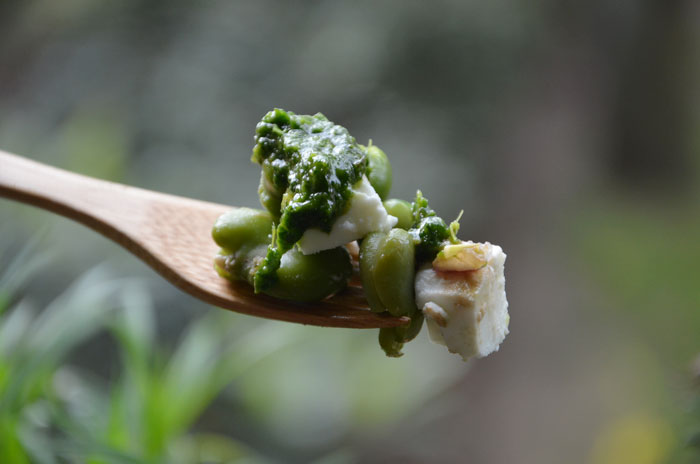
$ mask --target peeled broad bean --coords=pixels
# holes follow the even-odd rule
[[[326,250],[310,255],[304,255],[296,248],[289,250],[282,256],[281,265],[277,272],[277,281],[266,293],[271,296],[283,299],[299,301],[317,301],[336,293],[344,288],[352,273],[352,265],[349,253],[344,246]]]
[[[264,211],[250,208],[241,207],[232,210],[220,216],[213,227],[212,234],[214,241],[222,248],[228,252],[234,252],[245,246],[246,247],[269,243],[271,239],[272,221],[271,215]]]
[[[352,273],[352,265],[350,256],[344,246],[310,255],[304,255],[296,248],[288,251],[282,256],[280,268],[276,272],[277,278],[275,283],[263,293],[277,298],[302,302],[319,301],[345,288]],[[267,244],[244,247],[229,255],[223,254],[216,259],[216,267],[220,275],[233,280],[243,280],[253,285],[254,276],[267,251]]]
[[[407,230],[411,228],[413,224],[412,206],[410,202],[398,199],[387,199],[383,204],[388,214],[397,218],[398,218],[398,222],[395,227]]]
[[[384,241],[386,234],[379,232],[375,232],[368,235],[362,240],[360,248],[359,260],[360,276],[365,296],[372,312],[385,312],[386,310],[379,297],[376,291],[374,279],[374,270],[379,254],[379,250]]]
[[[414,292],[415,268],[415,248],[412,238],[406,230],[394,228],[388,234],[376,233],[368,235],[362,242],[360,252],[360,272],[364,290],[371,310],[375,312],[387,311],[396,316],[410,316],[411,321],[408,327],[387,328],[379,330],[379,344],[388,356],[397,357],[402,355],[401,350],[404,343],[413,339],[420,331],[424,318],[422,312],[416,307]]]
[[[379,342],[381,347],[389,357],[398,357],[402,356],[402,350],[404,343],[408,342],[415,338],[421,330],[424,320],[424,316],[422,312],[417,309],[411,316],[411,321],[408,327],[383,328],[379,331]]]
[[[360,252],[360,269],[361,279],[367,300],[373,312],[382,312],[387,311],[396,316],[402,316],[411,314],[416,310],[414,295],[415,261],[414,245],[409,234],[405,230],[394,228],[387,234],[377,232],[368,235],[362,242]]]
[[[252,285],[255,272],[265,256],[270,242],[273,220],[268,212],[249,208],[237,208],[226,213],[217,219],[212,232],[214,240],[222,249],[215,261],[215,268],[220,275],[229,279],[246,281]],[[317,301],[329,296],[345,288],[352,273],[352,265],[349,253],[343,246],[310,255],[304,255],[294,247],[282,256],[280,268],[276,272],[276,283],[264,293],[277,298],[299,301]]]
[[[390,163],[387,156],[379,147],[371,144],[365,148],[367,154],[369,163],[367,176],[372,186],[382,200],[386,198],[390,191],[392,183],[392,171]]]
[[[399,357],[403,355],[402,350],[403,346],[403,342],[397,339],[395,332],[392,328],[382,328],[379,332],[379,336],[378,338],[380,346],[387,356],[392,357]]]
[[[375,286],[376,293],[387,311],[396,316],[411,315],[416,309],[414,293],[415,265],[415,253],[413,241],[408,232],[402,229],[394,228],[387,235],[382,243],[372,272]]]

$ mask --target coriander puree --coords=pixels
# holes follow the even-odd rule
[[[313,115],[298,115],[278,108],[267,113],[257,125],[252,160],[262,166],[262,172],[259,193],[263,204],[273,217],[278,219],[273,231],[273,238],[266,255],[254,278],[255,292],[263,291],[273,285],[283,256],[302,236],[307,229],[316,228],[329,233],[336,218],[346,210],[351,194],[351,187],[362,179],[368,169],[367,153],[343,127],[333,123],[320,113]]]

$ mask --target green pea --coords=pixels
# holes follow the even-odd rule
[[[269,243],[272,226],[272,218],[267,212],[250,208],[240,207],[232,210],[220,216],[213,227],[212,234],[214,240],[220,247],[229,252],[234,252],[245,246],[251,246]]]
[[[379,342],[381,347],[385,352],[387,356],[394,357],[398,357],[402,356],[402,350],[404,343],[408,342],[415,338],[421,330],[424,320],[424,314],[417,309],[411,317],[411,322],[407,327],[385,328],[380,329],[379,334]]]
[[[392,183],[392,169],[387,156],[380,148],[371,144],[366,149],[369,163],[367,176],[371,184],[382,200],[386,198],[390,191]]]
[[[412,207],[410,202],[398,199],[387,199],[383,204],[388,214],[398,218],[398,222],[395,227],[407,230],[411,228],[413,224]]]
[[[386,310],[379,297],[376,291],[374,279],[374,270],[379,254],[379,250],[387,235],[380,232],[376,232],[368,235],[362,240],[360,248],[359,260],[360,276],[365,296],[372,312],[385,312]]]
[[[395,228],[389,232],[381,245],[372,273],[377,294],[384,306],[392,315],[401,316],[412,314],[416,309],[414,293],[415,267],[415,252],[413,240],[406,230]]]

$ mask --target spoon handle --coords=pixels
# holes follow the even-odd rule
[[[176,269],[168,264],[168,248],[177,237],[170,237],[153,225],[154,211],[164,211],[166,216],[177,218],[172,212],[185,211],[203,212],[212,218],[199,235],[206,238],[215,218],[225,210],[225,206],[170,195],[89,177],[50,166],[8,153],[0,151],[0,195],[56,213],[85,225],[124,247],[178,286],[181,279]],[[207,259],[214,255],[212,251],[207,253]]]
[[[11,154],[0,150],[0,196],[38,207],[58,214],[81,223],[115,241],[144,259],[143,253],[134,247],[134,242],[143,232],[144,221],[148,221],[148,214],[153,204],[176,207],[194,206],[198,208],[209,207],[219,210],[223,206],[175,196],[94,178],[74,173]]]
[[[0,196],[38,207],[80,222],[112,238],[110,230],[115,228],[115,220],[124,213],[129,211],[134,199],[134,188],[73,173],[5,152],[0,151]]]

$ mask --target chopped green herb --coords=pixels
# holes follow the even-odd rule
[[[416,247],[416,262],[421,263],[427,261],[432,261],[445,244],[442,243],[450,237],[450,232],[446,223],[428,206],[428,201],[419,189],[412,205],[413,225],[409,231],[409,233],[413,239]]]

